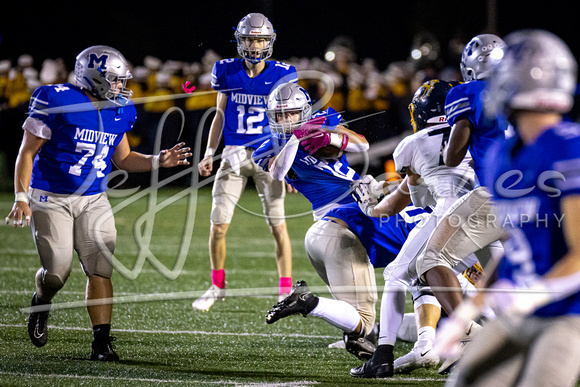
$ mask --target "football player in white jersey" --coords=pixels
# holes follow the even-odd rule
[[[382,192],[383,182],[378,182],[368,175],[354,184],[354,195],[364,213],[372,217],[392,216],[411,202],[419,208],[434,204],[434,211],[423,223],[413,229],[396,260],[387,265],[384,272],[385,286],[381,307],[381,319],[378,346],[372,358],[365,365],[351,369],[351,375],[357,377],[379,377],[390,376],[389,372],[405,373],[417,368],[437,365],[440,359],[433,349],[433,342],[435,338],[435,328],[440,316],[440,306],[429,290],[420,287],[413,292],[414,303],[418,322],[418,338],[412,351],[393,363],[393,351],[397,333],[403,318],[406,291],[418,277],[415,264],[442,215],[457,199],[473,189],[475,175],[469,153],[457,167],[448,167],[443,164],[441,150],[451,130],[446,120],[444,108],[445,97],[454,84],[444,81],[432,80],[425,83],[417,90],[409,107],[414,134],[403,139],[396,149],[393,155],[397,172],[406,175],[399,187],[379,203],[376,198],[376,192]],[[464,268],[476,264],[475,259],[471,258]]]
[[[180,144],[157,155],[146,155],[131,151],[126,133],[132,128],[136,118],[136,110],[130,99],[132,92],[124,87],[131,75],[127,61],[119,51],[107,46],[92,46],[81,52],[76,58],[75,83],[42,86],[36,89],[31,98],[28,117],[23,124],[24,134],[16,164],[14,180],[16,198],[13,208],[6,220],[14,217],[14,225],[30,225],[42,266],[36,274],[36,290],[32,298],[28,327],[30,339],[38,348],[46,344],[48,332],[47,322],[51,301],[67,280],[72,269],[73,251],[76,251],[87,278],[86,299],[90,301],[113,298],[111,256],[115,248],[116,232],[113,216],[106,192],[107,178],[114,162],[117,168],[132,172],[148,171],[158,168],[189,164],[190,149]],[[110,334],[113,303],[86,305],[94,332],[91,360],[114,361],[119,359],[112,347]],[[106,219],[98,229],[94,223]]]
[[[275,253],[279,276],[279,298],[283,299],[290,291],[292,284],[292,256],[291,245],[284,216],[285,187],[283,182],[275,181],[252,161],[252,153],[269,135],[266,114],[266,104],[269,92],[281,82],[297,82],[297,74],[293,66],[280,62],[267,60],[272,54],[276,34],[271,22],[261,13],[250,13],[239,21],[235,34],[238,52],[241,58],[226,59],[215,63],[212,73],[212,86],[217,92],[217,112],[212,122],[205,154],[198,166],[201,176],[209,176],[213,170],[214,155],[223,133],[225,147],[213,187],[209,247],[212,285],[206,293],[192,303],[194,309],[208,311],[216,300],[223,300],[226,294],[225,285],[226,236],[235,208],[249,177],[253,179],[263,206],[264,215],[275,241]]]

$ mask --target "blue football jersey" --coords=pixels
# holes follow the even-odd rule
[[[479,184],[486,186],[484,173],[483,170],[485,154],[492,145],[505,139],[505,130],[508,128],[507,121],[500,119],[491,119],[487,117],[484,111],[482,94],[486,85],[485,81],[471,81],[453,87],[446,96],[445,108],[448,123],[452,127],[457,120],[468,119],[472,124],[474,129],[469,147],[470,152],[475,164],[474,168]]]
[[[284,180],[294,187],[311,202],[314,213],[327,206],[350,203],[354,201],[350,194],[350,182],[361,177],[349,165],[344,154],[341,158],[327,159],[321,159],[311,155],[300,145],[291,168]],[[267,170],[270,159],[276,156],[281,150],[283,146],[276,137],[270,135],[270,138],[260,145],[253,155],[253,160],[265,170]],[[340,122],[342,117],[331,108],[323,112],[319,112],[313,116],[327,116],[323,126],[328,129],[334,129]]]
[[[77,86],[68,83],[56,85],[42,86],[34,90],[29,107],[29,117],[42,121],[50,130],[50,137],[40,150],[34,161],[30,186],[39,189],[56,193],[90,195],[102,192],[106,189],[107,177],[111,170],[111,156],[127,131],[131,130],[136,119],[136,110],[132,102],[123,107],[108,106],[100,110],[96,109],[87,95]]]
[[[296,70],[293,66],[278,61],[266,61],[266,68],[257,76],[253,78],[249,77],[243,65],[244,60],[239,58],[222,60],[214,64],[212,75],[212,86],[214,90],[224,93],[229,97],[224,117],[224,126],[223,133],[225,145],[241,145],[256,148],[269,136],[269,129],[266,111],[268,97],[271,91],[281,83],[294,82],[298,80]]]
[[[397,257],[410,232],[415,226],[421,218],[419,214],[426,216],[430,209],[425,210],[413,206],[409,206],[399,214],[389,217],[382,218],[368,217],[361,211],[357,203],[354,202],[342,205],[327,212],[326,216],[337,218],[342,220],[347,224],[349,229],[357,236],[365,248],[370,261],[375,268],[380,268],[385,267]],[[409,220],[410,222],[405,221],[405,218]]]
[[[487,160],[487,173],[489,181],[494,181],[490,186],[496,200],[498,219],[510,234],[510,239],[504,244],[505,256],[500,263],[498,271],[500,278],[506,278],[521,286],[525,286],[550,270],[568,251],[562,227],[561,200],[568,195],[580,195],[580,125],[573,123],[560,123],[540,135],[533,144],[523,145],[518,135],[505,141],[503,145],[494,147],[489,153]],[[545,317],[580,313],[580,293],[536,310],[536,315]]]
[[[420,214],[427,214],[425,210],[410,206],[400,214],[384,219],[368,217],[363,213],[351,195],[350,184],[353,180],[360,179],[358,173],[351,168],[345,156],[335,159],[320,159],[311,155],[300,145],[292,166],[285,179],[310,201],[316,218],[330,216],[343,220],[352,232],[358,237],[365,248],[372,264],[376,267],[384,267],[396,257],[410,232],[414,226],[420,219]],[[266,170],[270,159],[278,154],[284,145],[278,143],[277,137],[272,137],[261,145],[253,155],[254,161]],[[325,128],[334,129],[340,122],[342,117],[331,108],[325,111],[315,113],[313,117],[326,116]]]

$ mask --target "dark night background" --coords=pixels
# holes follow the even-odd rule
[[[90,45],[105,44],[118,48],[134,65],[140,65],[145,55],[153,55],[165,60],[199,61],[205,50],[212,48],[225,58],[237,55],[233,41],[233,28],[244,15],[250,12],[262,12],[271,19],[278,34],[274,55],[278,59],[322,56],[329,42],[338,35],[350,35],[355,41],[359,58],[371,57],[377,60],[380,68],[384,69],[391,61],[407,60],[414,35],[421,31],[430,31],[439,38],[443,51],[452,35],[461,35],[467,42],[472,36],[488,31],[488,8],[496,3],[496,33],[501,36],[520,28],[544,28],[556,33],[570,45],[577,57],[580,51],[580,43],[576,2],[568,1],[453,0],[441,1],[417,0],[338,2],[324,1],[275,1],[255,0],[233,1],[116,1],[112,2],[78,1],[34,1],[5,4],[0,29],[0,59],[15,59],[26,52],[35,58],[35,67],[41,66],[42,59],[62,57],[69,68],[73,67],[75,55]]]

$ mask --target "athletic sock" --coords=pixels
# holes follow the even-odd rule
[[[280,277],[279,282],[279,293],[280,295],[285,294],[289,294],[292,288],[292,278],[290,277]]]
[[[431,343],[432,344],[434,342],[436,333],[434,328],[430,326],[425,326],[418,329],[418,338],[416,342],[415,347],[428,345],[427,344],[427,343]]]
[[[109,342],[110,338],[109,339],[110,335],[111,325],[109,324],[101,324],[93,326],[94,341],[99,342]]]
[[[212,280],[212,284],[216,286],[221,289],[225,289],[225,273],[224,269],[220,269],[218,270],[212,270],[212,275],[211,273]]]
[[[321,318],[332,325],[348,333],[355,331],[361,320],[360,315],[354,307],[344,301],[319,297],[321,298],[315,297],[318,301],[314,308],[309,312],[312,316]]]
[[[375,364],[394,363],[394,345],[379,345],[373,355],[373,361]]]

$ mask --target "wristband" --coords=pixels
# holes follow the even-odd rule
[[[208,147],[205,152],[204,157],[204,158],[209,156],[213,156],[215,153],[215,148]]]
[[[159,169],[160,165],[159,159],[159,155],[153,155],[152,158],[152,170],[156,170]]]
[[[25,192],[16,192],[15,195],[15,202],[24,202],[29,203],[28,196],[29,195]]]
[[[349,136],[346,134],[342,134],[342,143],[339,150],[344,151],[348,145],[349,141]]]
[[[330,136],[330,145],[332,145],[340,149],[340,150],[344,150],[344,148],[342,148],[343,142],[343,138],[341,138],[341,135],[337,133],[331,133]]]

